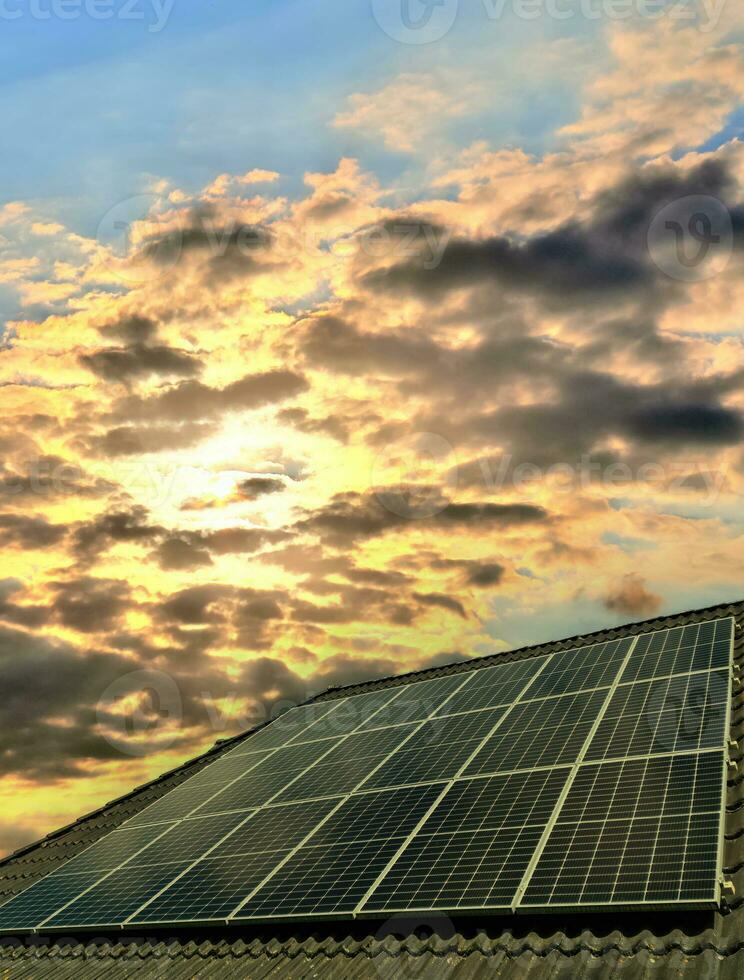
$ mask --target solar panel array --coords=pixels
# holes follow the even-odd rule
[[[550,911],[613,905],[711,907],[719,902],[734,621],[725,618],[466,671],[297,707],[245,740],[120,827],[0,907],[0,932],[320,917],[379,916],[405,911]]]

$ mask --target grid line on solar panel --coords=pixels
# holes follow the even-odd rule
[[[403,688],[398,689],[390,689],[339,699],[333,712],[303,731],[297,734],[291,744],[297,744],[325,737],[338,737],[352,733],[364,726],[376,726],[379,718],[381,724],[386,725],[387,709],[394,710],[393,706],[403,692]]]
[[[89,872],[82,872],[78,874],[61,875],[54,873],[36,882],[0,908],[0,932],[35,929],[54,912],[69,903],[100,879],[96,878],[92,880]],[[102,877],[110,873],[104,872]]]
[[[149,856],[147,851],[111,872],[107,873],[81,895],[58,910],[41,924],[50,928],[115,925],[130,917],[145,903],[157,896],[170,884],[216,848],[223,839],[255,815],[254,811],[249,813],[223,815],[206,821],[186,820],[176,825],[171,832],[175,835],[168,845],[155,848]],[[96,911],[96,904],[100,899],[100,909]]]
[[[319,846],[339,841],[357,841],[391,837],[405,837],[422,818],[442,789],[442,783],[434,783],[424,786],[414,786],[349,796],[321,827],[306,842],[306,846]]]
[[[424,899],[433,901],[433,908],[469,906],[479,897],[490,907],[509,905],[534,852],[519,844],[526,839],[537,843],[553,811],[571,767],[480,779],[456,780],[452,782],[368,898],[360,910],[403,910],[416,907]],[[459,889],[463,892],[459,901],[454,893]],[[486,845],[480,856],[477,848]]]
[[[556,820],[569,794],[580,767],[604,718],[637,642],[637,637],[634,637],[627,648],[622,664],[613,679],[612,685],[602,695],[601,701],[590,725],[584,735],[583,741],[572,761],[573,765],[556,802],[554,809],[543,830],[534,852],[525,869],[512,901],[512,908],[515,912],[520,904],[524,894],[532,879],[551,834]],[[595,698],[596,694],[591,694],[591,699]],[[556,700],[566,700],[565,696]],[[532,702],[538,704],[542,702]]]
[[[571,767],[555,768],[470,779],[456,779],[419,830],[419,835],[487,830],[496,831],[508,826],[537,824],[544,827],[552,814]]]
[[[314,701],[307,704],[292,708],[277,718],[270,721],[262,728],[243,741],[230,751],[231,755],[254,752],[264,749],[273,749],[289,743],[300,731],[319,720],[329,713],[337,708],[340,702],[329,701],[325,702]]]
[[[341,799],[317,800],[317,805],[310,809],[302,803],[278,804],[258,810],[251,819],[243,823],[222,840],[210,853],[210,857],[220,857],[265,851],[288,851],[303,842],[308,835],[325,816],[338,805]]]
[[[700,674],[687,674],[659,680],[643,681],[617,687],[605,716],[587,753],[587,759],[607,759],[639,754],[663,753],[719,747],[724,744],[730,700],[728,670],[719,670]]]
[[[62,875],[83,872],[103,872],[114,869],[139,853],[171,831],[175,824],[169,823],[133,828],[119,828],[97,841],[90,847],[73,857],[55,873]]]
[[[578,904],[590,903],[608,895],[613,901],[618,881],[622,881],[622,900],[644,901],[637,878],[631,884],[629,868],[639,835],[645,841],[646,855],[652,862],[648,870],[649,882],[656,873],[653,863],[658,853],[664,853],[662,834],[669,826],[680,827],[679,820],[686,822],[687,831],[676,839],[680,890],[688,861],[687,847],[693,822],[705,814],[721,819],[724,753],[719,751],[701,756],[669,756],[582,766],[572,785],[525,892],[526,905],[566,898]],[[656,886],[652,900],[681,901],[670,892],[662,895]],[[707,866],[708,889],[716,887],[710,882],[711,864],[709,856],[703,863]],[[553,890],[548,894],[548,882],[552,874],[557,874]],[[559,871],[556,867],[559,852],[565,857]],[[692,888],[692,878],[687,874],[686,888]],[[612,880],[612,867],[618,876]]]
[[[215,795],[241,777],[236,776],[224,784],[213,772],[211,778],[206,778],[206,773],[215,768],[211,766],[206,770],[197,773],[128,820],[125,825],[127,829],[138,826],[161,823],[183,818],[191,814],[208,802]],[[244,775],[250,772],[271,756],[271,753],[261,753],[259,758],[253,759],[246,769]]]
[[[625,673],[624,682],[629,682],[704,670],[708,671],[729,666],[733,649],[734,621],[732,617],[677,627],[666,630],[641,635]]]

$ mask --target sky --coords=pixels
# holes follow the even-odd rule
[[[744,463],[744,336],[742,331],[744,12],[731,0],[666,4],[645,0],[364,0],[359,4],[161,0],[3,0],[0,47],[5,152],[0,157],[0,547],[0,795],[0,854],[36,839],[213,745],[326,688],[474,657],[741,597]]]

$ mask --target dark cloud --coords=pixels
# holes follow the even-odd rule
[[[469,617],[462,603],[458,600],[452,597],[438,593],[426,593],[414,592],[414,598],[423,605],[434,607],[438,607],[454,613],[464,619]]]
[[[225,613],[218,607],[220,603],[233,595],[233,590],[228,586],[215,584],[187,588],[172,595],[159,606],[158,614],[162,620],[192,625],[224,622]]]
[[[154,321],[147,317],[135,315],[127,315],[114,322],[101,326],[98,331],[103,337],[124,342],[131,345],[146,344],[154,338],[157,332],[157,326]]]
[[[165,346],[148,346],[139,344],[124,348],[113,348],[101,349],[91,354],[80,355],[79,360],[82,365],[104,380],[122,382],[155,374],[189,377],[199,373],[201,369],[201,363],[189,353]]]
[[[275,370],[267,372],[247,375],[223,388],[214,388],[195,380],[188,380],[175,385],[159,389],[156,393],[146,396],[132,395],[119,399],[114,406],[112,417],[133,421],[182,423],[217,417],[225,412],[251,410],[298,395],[307,390],[308,384],[305,378],[295,372],[287,370]]]
[[[628,418],[628,430],[636,438],[642,441],[690,445],[697,444],[714,446],[740,443],[744,437],[744,423],[740,412],[717,405],[695,404],[662,405],[646,407]]]
[[[200,545],[200,536],[181,533],[167,537],[158,547],[155,554],[160,567],[164,570],[188,570],[212,564],[212,559],[208,551]]]
[[[55,455],[40,455],[26,459],[15,471],[0,465],[0,501],[6,505],[26,505],[33,501],[43,502],[48,500],[74,496],[86,499],[93,499],[107,495],[116,489],[116,485],[107,480],[89,475],[78,465]]]
[[[0,546],[28,549],[36,549],[52,547],[63,539],[68,532],[68,528],[64,525],[50,523],[43,518],[0,513]]]
[[[140,249],[140,257],[156,264],[170,267],[183,259],[191,259],[203,265],[205,286],[213,288],[237,278],[247,277],[276,269],[279,263],[266,260],[273,246],[273,235],[270,227],[234,220],[227,216],[221,216],[213,206],[203,205],[192,210],[187,219],[187,223],[146,240]]]
[[[55,595],[50,605],[61,624],[77,631],[87,633],[98,633],[107,631],[117,626],[131,605],[131,591],[128,582],[85,576],[84,577],[52,582],[50,586]]]
[[[91,456],[116,457],[151,453],[192,447],[212,435],[216,430],[216,425],[212,423],[189,422],[183,424],[127,425],[112,428],[99,435],[82,440],[82,448]]]
[[[149,523],[147,511],[144,507],[135,507],[125,511],[110,511],[102,514],[93,520],[80,525],[76,529],[73,536],[73,549],[79,557],[93,556],[117,543],[145,542],[153,540],[163,533],[163,527]]]
[[[489,563],[483,563],[471,562],[467,571],[467,583],[479,587],[489,587],[500,583],[505,572],[504,566],[498,563],[493,562]]]
[[[286,489],[286,484],[281,478],[266,476],[257,476],[248,478],[238,483],[237,492],[240,497],[249,500],[254,500],[261,496],[271,494],[282,492]]]
[[[667,163],[637,170],[613,187],[599,192],[591,203],[589,218],[582,222],[573,221],[551,231],[528,238],[495,236],[485,239],[451,238],[437,266],[428,268],[420,256],[362,274],[359,282],[368,289],[400,293],[411,292],[436,300],[444,291],[491,284],[508,293],[528,294],[550,308],[580,303],[584,311],[596,304],[610,304],[633,297],[647,299],[668,292],[674,285],[654,266],[648,248],[648,231],[655,214],[667,204],[692,195],[708,195],[727,200],[736,185],[723,160],[708,160],[684,170]]]
[[[650,616],[658,612],[662,603],[662,598],[648,589],[643,578],[635,573],[630,573],[609,590],[603,601],[605,608],[613,612],[623,615]]]
[[[507,528],[546,522],[549,518],[547,511],[539,506],[527,504],[469,503],[449,503],[442,505],[436,513],[422,516],[415,521],[381,504],[379,498],[383,493],[365,495],[349,492],[335,495],[327,505],[314,511],[297,523],[296,529],[326,537],[333,542],[344,542],[359,537],[371,537],[402,528],[433,526],[441,529],[475,527]]]
[[[305,409],[297,408],[288,408],[280,411],[277,415],[277,421],[281,424],[288,425],[302,432],[312,434],[321,434],[329,436],[342,443],[347,443],[349,436],[349,428],[347,423],[342,419],[332,415],[320,418],[312,417]]]
[[[38,627],[47,623],[49,618],[49,611],[47,607],[39,605],[19,604],[13,600],[24,592],[24,585],[20,580],[9,578],[0,580],[0,619],[10,623],[32,628]]]

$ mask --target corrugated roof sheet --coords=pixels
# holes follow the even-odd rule
[[[623,915],[499,919],[410,921],[409,935],[387,935],[390,927],[376,923],[317,923],[273,928],[237,926],[223,932],[171,930],[170,935],[128,936],[123,944],[111,936],[81,944],[78,937],[11,941],[0,937],[0,980],[53,977],[63,980],[142,977],[205,978],[376,978],[505,978],[509,980],[738,980],[744,976],[744,781],[738,748],[728,790],[725,868],[736,889],[725,908],[715,913],[649,913],[642,918]],[[18,892],[144,808],[233,745],[235,738],[217,744],[211,751],[0,862],[0,900]],[[744,601],[655,619],[419,673],[326,692],[320,700],[402,683],[414,676],[438,676],[545,653],[621,635],[730,615],[737,619],[736,663],[744,663]],[[732,740],[744,738],[744,684],[737,680],[733,688]]]

